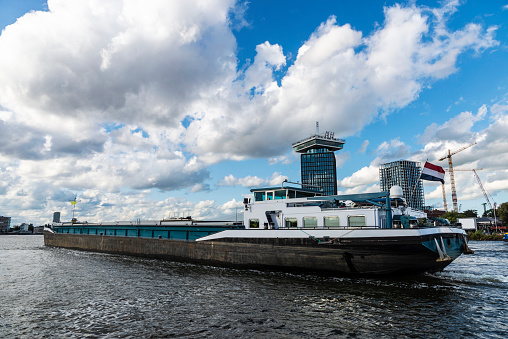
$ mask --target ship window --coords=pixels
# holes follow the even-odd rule
[[[311,192],[297,192],[296,195],[297,198],[311,197],[315,196],[315,193]]]
[[[275,191],[275,197],[276,201],[278,199],[285,199],[286,197],[286,190],[279,190]]]
[[[296,196],[296,192],[292,190],[289,190],[288,193],[288,198],[295,198]]]
[[[303,226],[306,227],[317,227],[317,217],[304,217],[303,220]]]
[[[255,201],[264,201],[265,199],[265,192],[256,192],[254,193],[255,197]]]
[[[259,219],[250,219],[249,222],[249,228],[259,228]]]
[[[348,216],[348,222],[349,226],[366,226],[365,217],[366,216]]]
[[[329,227],[339,227],[340,225],[340,218],[337,216],[325,216],[324,219],[324,226]]]
[[[285,218],[285,226],[286,228],[290,228],[293,227],[293,228],[298,226],[297,223],[297,218]]]
[[[266,192],[266,200],[273,200],[273,192]]]

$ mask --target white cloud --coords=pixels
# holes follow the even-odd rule
[[[266,179],[263,179],[256,176],[249,176],[242,178],[237,178],[230,174],[219,181],[219,186],[236,186],[240,185],[246,187],[250,187],[264,185],[262,184],[266,183]]]
[[[410,154],[410,150],[408,146],[403,142],[401,142],[398,138],[392,140],[389,142],[383,142],[377,149],[376,154],[378,154],[377,158],[372,163],[379,165],[385,163],[402,159],[407,158]]]
[[[288,164],[292,163],[297,159],[299,158],[298,154],[291,150],[291,152],[281,156],[276,157],[272,157],[268,159],[268,163],[269,165],[282,164]]]
[[[456,71],[456,57],[468,49],[479,51],[497,44],[493,38],[494,30],[483,31],[479,25],[469,25],[460,30],[452,32],[445,30],[446,16],[455,10],[455,6],[449,6],[439,12],[428,11],[415,6],[395,6],[385,9],[386,21],[377,31],[366,37],[348,25],[338,26],[334,17],[322,24],[300,48],[294,64],[289,67],[279,87],[273,79],[273,67],[264,62],[260,74],[265,90],[256,95],[251,92],[241,93],[252,87],[249,81],[244,82],[245,87],[239,86],[226,88],[221,92],[220,101],[213,99],[203,106],[200,118],[193,121],[187,133],[187,140],[196,154],[220,153],[225,159],[239,154],[252,157],[275,156],[285,151],[288,144],[311,133],[316,119],[338,135],[347,136],[356,133],[378,116],[378,112],[388,113],[416,99],[423,86],[434,80],[443,78]],[[258,51],[271,50],[278,58],[278,66],[283,60],[279,46],[265,43],[258,46]],[[244,71],[245,79],[258,67],[256,62]],[[261,60],[267,59],[261,54]],[[217,132],[220,127],[222,133]]]
[[[381,190],[379,184],[373,184],[371,185],[361,185],[349,188],[344,191],[339,191],[338,194],[354,194],[369,193],[380,192]]]
[[[274,172],[272,176],[268,182],[270,186],[277,186],[282,185],[282,182],[285,182],[283,181],[288,180],[288,177],[277,172]]]
[[[353,188],[359,186],[365,185],[369,185],[379,181],[379,166],[370,164],[370,166],[366,166],[361,168],[361,169],[354,173],[350,176],[338,181],[338,186],[346,188]]]
[[[263,94],[265,90],[273,86],[277,86],[272,78],[273,70],[278,70],[287,63],[286,62],[281,46],[277,45],[272,45],[267,41],[256,47],[256,55],[253,64],[245,71],[244,86],[245,90],[249,91],[253,88],[257,94]]]
[[[359,153],[364,154],[366,151],[369,144],[369,140],[364,140],[364,141],[358,151]]]
[[[272,74],[287,63],[281,46],[265,42],[257,46],[253,64],[241,72],[236,71],[235,40],[228,23],[228,13],[242,13],[239,7],[232,11],[233,1],[216,0],[205,2],[178,2],[152,1],[148,6],[141,1],[100,3],[93,1],[66,2],[48,1],[49,12],[30,12],[4,31],[0,40],[0,48],[5,51],[0,57],[0,74],[1,105],[16,112],[15,122],[43,129],[39,134],[60,135],[79,144],[97,140],[97,125],[111,122],[138,126],[145,131],[162,126],[173,135],[172,142],[186,147],[207,162],[250,157],[278,156],[297,137],[306,135],[316,119],[340,135],[348,136],[360,130],[381,112],[402,107],[416,98],[424,82],[446,76],[454,71],[457,55],[468,49],[480,50],[496,45],[491,32],[473,24],[452,33],[445,29],[446,15],[456,10],[454,4],[432,11],[414,6],[385,8],[385,22],[370,36],[363,37],[348,24],[339,27],[334,17],[321,24],[300,49],[294,63],[283,77],[279,87]],[[180,123],[186,116],[191,118],[190,127],[182,130]],[[45,31],[45,39],[38,39],[40,30]],[[356,119],[347,119],[353,112]]]
[[[486,117],[487,111],[487,106],[485,105],[479,108],[476,115],[470,112],[463,112],[443,124],[444,125],[439,126],[435,123],[426,128],[424,133],[421,138],[421,142],[426,143],[433,141],[440,140],[440,141],[451,140],[461,142],[466,142],[473,139],[475,135],[471,130],[472,126],[477,122],[482,120]]]
[[[280,185],[283,181],[288,179],[288,177],[277,172],[272,174],[271,178],[267,178],[263,179],[256,176],[249,176],[242,178],[236,178],[231,174],[225,177],[218,182],[219,186],[235,186],[252,187],[256,187],[266,185],[273,186]]]

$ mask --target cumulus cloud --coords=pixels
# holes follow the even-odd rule
[[[293,163],[296,159],[300,158],[298,154],[292,151],[289,153],[276,157],[272,157],[268,159],[268,163],[269,165],[282,164],[288,164]]]
[[[357,171],[350,176],[338,181],[338,187],[351,188],[369,185],[375,182],[379,182],[379,166],[373,165],[371,164],[370,166],[366,166]]]
[[[400,141],[399,137],[388,142],[383,142],[377,149],[377,153],[378,155],[375,161],[373,162],[379,165],[380,164],[397,160],[403,159],[409,156],[410,152],[409,147],[405,143]]]
[[[192,118],[187,130],[177,132],[172,142],[179,143],[208,162],[249,157],[278,156],[295,137],[308,134],[301,126],[310,126],[318,119],[342,136],[352,135],[374,119],[380,111],[386,112],[403,106],[415,99],[426,81],[444,77],[455,71],[456,57],[469,48],[478,51],[496,45],[492,31],[473,24],[451,33],[445,29],[446,17],[456,9],[453,3],[433,11],[414,6],[394,6],[385,8],[385,22],[370,35],[365,37],[349,25],[338,25],[334,16],[321,24],[299,50],[296,59],[278,85],[272,74],[287,63],[281,46],[265,42],[257,46],[254,61],[247,69],[238,71],[235,56],[236,43],[227,19],[235,3],[225,0],[185,2],[154,1],[150,3],[113,1],[102,3],[82,0],[71,3],[49,0],[49,12],[31,12],[4,30],[0,42],[0,49],[10,51],[0,56],[0,65],[10,65],[0,71],[1,105],[15,111],[18,123],[41,127],[43,120],[51,123],[43,129],[54,134],[59,132],[69,139],[95,139],[96,125],[107,122],[138,125],[144,129],[163,125],[167,131],[181,128],[180,121],[187,117]],[[353,112],[356,119],[346,119]]]
[[[471,140],[474,138],[474,134],[471,130],[472,126],[477,122],[482,120],[486,117],[487,111],[487,106],[485,105],[479,108],[477,114],[474,114],[470,112],[463,112],[446,122],[440,126],[434,123],[426,128],[424,133],[421,138],[421,143],[427,143],[438,140],[443,141],[449,141],[451,140],[461,142],[466,142]]]
[[[253,187],[267,185],[273,186],[274,185],[280,185],[283,181],[288,179],[288,177],[277,172],[272,174],[271,178],[260,178],[256,176],[249,176],[242,178],[236,178],[231,174],[225,177],[219,181],[218,186],[234,186]]]

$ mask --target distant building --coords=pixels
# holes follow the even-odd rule
[[[35,226],[33,232],[35,234],[43,234],[44,228],[44,226]]]
[[[33,224],[21,223],[23,224],[19,225],[19,233],[33,233],[33,229],[34,225]]]
[[[0,216],[0,233],[7,233],[10,227],[11,221],[11,217],[8,217]]]
[[[388,191],[392,186],[396,185],[401,187],[403,191],[403,196],[409,206],[416,209],[423,210],[424,204],[424,198],[423,185],[420,178],[421,172],[421,164],[418,162],[404,160],[400,160],[380,165],[380,185],[382,191]]]
[[[21,224],[20,224],[19,228],[19,232],[22,233],[29,233],[29,224],[23,223]]]
[[[476,218],[477,229],[481,230],[486,233],[504,232],[507,230],[507,226],[505,226],[500,218],[484,217],[480,218]]]
[[[293,149],[298,153],[301,153],[301,172],[302,188],[307,189],[321,191],[325,195],[337,195],[337,181],[335,151],[342,149],[345,142],[344,140],[334,138],[333,132],[326,132],[325,135],[321,135],[318,133],[307,138],[292,144]]]
[[[53,215],[53,223],[60,223],[60,214],[61,216],[60,212],[54,212]]]
[[[478,228],[477,219],[479,218],[470,217],[472,218],[457,218],[457,223],[459,223],[461,225],[462,229],[466,231],[470,231],[475,232]]]

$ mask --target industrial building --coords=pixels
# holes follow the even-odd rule
[[[302,188],[307,189],[320,191],[325,195],[337,195],[337,185],[336,162],[334,152],[343,148],[345,141],[341,139],[334,138],[334,133],[326,131],[325,135],[320,135],[317,130],[317,133],[307,138],[292,144],[293,149],[298,153],[301,153],[301,170]]]
[[[418,162],[404,160],[400,160],[380,165],[380,171],[379,169],[380,177],[380,185],[382,191],[388,191],[392,186],[396,185],[401,187],[403,191],[403,196],[410,207],[420,210],[423,210],[424,204],[424,196],[422,180],[420,179],[421,171],[421,164]]]

